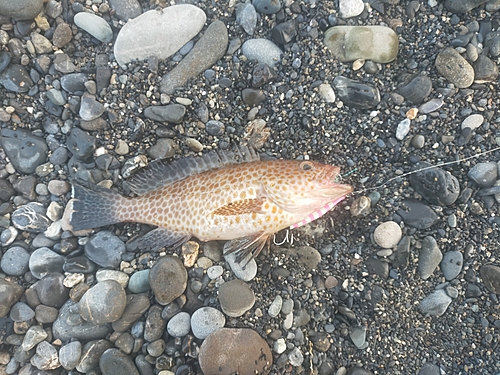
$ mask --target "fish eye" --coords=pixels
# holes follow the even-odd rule
[[[314,167],[312,163],[307,161],[303,161],[299,166],[300,169],[304,171],[308,171],[313,169]]]

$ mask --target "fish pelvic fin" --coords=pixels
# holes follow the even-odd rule
[[[120,205],[120,201],[124,199],[119,193],[109,189],[80,180],[73,180],[72,183],[73,210],[70,217],[70,224],[74,231],[89,229],[108,225],[115,224],[121,221],[117,213],[117,209]]]
[[[191,234],[186,232],[178,231],[174,231],[164,228],[159,227],[149,232],[142,237],[135,240],[135,243],[133,244],[133,248],[138,247],[136,248],[142,252],[146,252],[149,251],[154,252],[164,247],[176,247],[180,246],[186,242],[191,238]]]
[[[237,254],[235,259],[237,263],[241,263],[243,260],[247,260],[246,263],[253,258],[257,257],[262,250],[266,243],[269,245],[270,235],[267,233],[263,233],[259,232],[257,234],[229,241],[224,245],[223,252],[224,255],[228,255],[233,253]]]

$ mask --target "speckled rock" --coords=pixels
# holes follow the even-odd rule
[[[182,262],[179,258],[171,256],[165,256],[167,257],[160,258],[151,269],[149,276],[149,282],[152,290],[156,298],[161,305],[166,305],[178,297],[185,291],[187,284],[187,272]]]

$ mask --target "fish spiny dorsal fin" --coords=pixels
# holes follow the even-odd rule
[[[240,146],[231,151],[224,151],[222,150],[212,151],[200,157],[186,157],[173,162],[165,160],[159,159],[152,162],[146,167],[140,170],[129,178],[126,182],[131,191],[138,195],[142,195],[191,176],[210,170],[224,167],[228,165],[253,161],[260,160],[259,156],[254,149],[246,146]]]

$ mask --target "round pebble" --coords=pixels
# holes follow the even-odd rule
[[[215,308],[209,307],[202,307],[194,312],[191,317],[191,328],[193,333],[196,338],[200,339],[204,339],[212,333],[223,327],[225,324],[225,318],[223,314]]]
[[[387,249],[395,247],[398,244],[402,237],[402,232],[400,227],[395,221],[389,221],[378,225],[374,232],[374,239],[377,244],[382,247]]]

